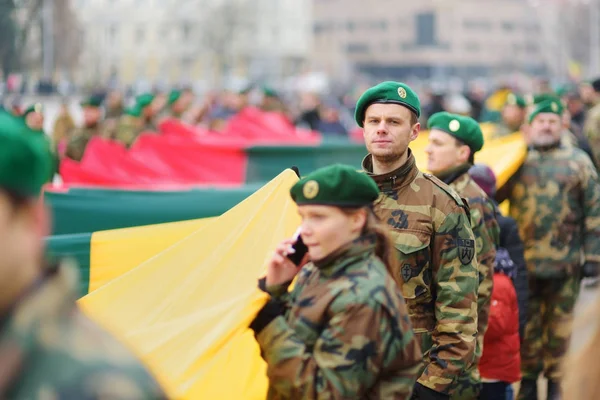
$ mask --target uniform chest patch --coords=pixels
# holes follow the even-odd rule
[[[466,239],[457,239],[458,245],[459,259],[464,266],[471,263],[474,257],[475,253],[475,244],[474,240]]]
[[[401,269],[401,275],[404,281],[405,282],[409,281],[412,277],[412,270],[410,264],[404,264],[402,268]]]

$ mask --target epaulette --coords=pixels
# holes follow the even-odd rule
[[[457,204],[462,207],[462,206],[466,205],[465,201],[451,188],[439,179],[431,174],[427,173],[423,173],[423,176],[441,189],[457,202]]]
[[[426,179],[430,181],[446,193],[453,199],[454,199],[458,206],[462,208],[467,215],[469,223],[471,222],[471,218],[470,209],[467,200],[461,197],[451,188],[439,179],[431,174],[427,173],[423,173],[423,175]]]

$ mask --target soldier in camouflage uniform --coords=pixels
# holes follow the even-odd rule
[[[0,293],[0,398],[13,400],[26,399],[161,399],[166,397],[157,382],[130,352],[85,316],[76,305],[78,277],[76,269],[63,263],[56,268],[42,268],[43,238],[47,232],[48,217],[38,196],[52,165],[47,148],[33,136],[16,128],[5,113],[0,116],[0,281]]]
[[[548,399],[558,397],[561,375],[559,366],[567,349],[571,332],[573,310],[577,297],[582,271],[597,271],[600,261],[600,188],[595,168],[586,154],[575,147],[564,147],[560,144],[562,104],[556,101],[550,100],[537,104],[530,117],[527,134],[530,147],[525,163],[509,183],[505,194],[500,194],[500,200],[508,195],[511,206],[511,215],[518,222],[520,234],[524,241],[529,280],[530,294],[526,330],[521,349],[522,369],[523,378],[519,395],[520,399],[537,399],[537,377],[543,372],[548,379]]]
[[[425,150],[428,157],[428,170],[456,191],[462,198],[467,200],[470,210],[471,224],[476,240],[476,248],[479,271],[478,314],[478,326],[476,356],[475,361],[466,375],[460,377],[459,387],[451,398],[468,400],[477,398],[481,389],[481,381],[477,367],[482,354],[484,336],[487,329],[493,285],[494,264],[499,238],[500,230],[496,217],[496,207],[483,190],[477,185],[468,172],[474,163],[474,154],[482,148],[484,143],[483,135],[478,123],[469,117],[440,112],[431,116],[428,121],[429,143]]]
[[[594,105],[588,112],[584,126],[584,133],[588,140],[593,152],[595,160],[600,164],[600,77],[591,83],[594,90],[594,94],[590,96],[590,101],[594,101]]]
[[[137,105],[126,109],[124,114],[120,119],[115,134],[114,139],[120,142],[127,147],[129,147],[134,143],[138,136],[142,131],[143,127],[142,112],[141,108]]]
[[[525,121],[527,104],[524,98],[513,93],[509,93],[507,97],[506,103],[502,110],[502,121],[496,125],[493,136],[494,138],[506,136],[518,132]]]
[[[65,151],[65,156],[76,161],[81,161],[88,143],[93,136],[102,136],[102,130],[101,119],[102,115],[101,104],[101,99],[93,96],[81,103],[83,110],[84,122],[84,126],[80,128],[76,128],[69,134],[70,138]]]
[[[475,249],[475,240],[468,216],[468,206],[455,191],[433,176],[419,171],[408,143],[417,138],[419,131],[420,102],[413,90],[404,84],[396,82],[383,82],[365,92],[358,101],[355,114],[356,123],[364,129],[365,141],[370,154],[363,160],[363,170],[376,181],[382,193],[375,205],[376,215],[388,224],[395,242],[400,269],[393,271],[394,279],[400,287],[407,302],[412,324],[423,350],[424,368],[415,388],[415,398],[426,399],[446,398],[457,389],[457,378],[465,373],[474,361],[477,329],[477,295],[479,278]]]
[[[250,325],[255,332],[262,354],[268,365],[269,399],[409,399],[421,366],[421,351],[412,330],[403,297],[388,270],[396,261],[392,243],[385,228],[377,220],[370,207],[380,192],[371,179],[348,166],[334,165],[316,171],[298,182],[291,188],[291,196],[298,205],[298,211],[302,219],[301,236],[309,251],[298,265],[310,258],[311,262],[299,268],[286,256],[293,254],[292,241],[285,241],[277,249],[267,268],[267,275],[261,286],[273,296]],[[297,273],[297,279],[291,294],[287,289]]]

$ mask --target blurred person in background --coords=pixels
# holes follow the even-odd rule
[[[600,315],[600,296],[596,293],[594,302],[575,319],[574,328],[582,332],[588,332],[586,340],[581,343],[572,343],[562,368],[564,372],[562,400],[572,400],[595,399],[600,398],[600,325],[599,317]]]
[[[295,123],[299,126],[313,131],[318,129],[318,125],[320,121],[320,117],[319,110],[321,104],[321,100],[318,94],[314,93],[300,93],[300,113]]]
[[[247,85],[241,88],[230,87],[218,96],[216,102],[210,111],[207,116],[209,129],[216,131],[222,131],[225,127],[229,119],[236,115],[249,105],[249,96],[252,89],[252,85]]]
[[[513,399],[513,392],[511,384],[520,380],[520,344],[524,338],[525,326],[527,321],[528,293],[528,286],[527,269],[524,252],[524,246],[519,234],[517,223],[513,218],[503,215],[497,209],[496,216],[500,229],[500,238],[494,268],[494,285],[488,330],[484,338],[483,354],[479,366],[483,384],[482,394],[479,400]],[[484,191],[493,200],[496,195],[496,178],[494,172],[487,166],[483,164],[476,164],[468,171],[472,178]]]
[[[277,92],[272,88],[267,86],[263,86],[261,91],[262,97],[259,107],[262,110],[268,112],[275,112],[286,113],[286,108],[284,103]]]
[[[481,389],[481,382],[477,367],[482,353],[484,336],[488,322],[493,283],[493,267],[496,254],[496,247],[499,243],[499,227],[496,217],[496,208],[493,202],[471,177],[468,172],[474,163],[474,155],[483,147],[484,141],[483,134],[477,122],[473,118],[445,112],[433,114],[429,119],[427,126],[430,131],[428,137],[429,142],[425,149],[428,159],[427,169],[457,192],[469,204],[471,225],[476,241],[476,254],[479,274],[479,281],[477,306],[478,318],[477,345],[473,364],[458,379],[460,388],[450,398],[467,400],[477,398]]]
[[[444,110],[450,113],[465,116],[471,116],[472,110],[471,104],[467,98],[461,94],[457,93],[445,96],[444,101]]]
[[[44,263],[44,237],[50,233],[50,218],[44,204],[40,199],[41,189],[53,167],[53,160],[38,138],[23,130],[24,126],[7,113],[0,115],[0,234],[2,238],[0,256],[0,311],[2,320],[0,346],[0,397],[10,399],[30,399],[44,397],[55,399],[163,399],[167,397],[154,378],[129,350],[84,315],[77,306],[78,290],[78,269],[66,262],[50,265]]]
[[[21,116],[25,123],[31,130],[43,133],[44,131],[44,108],[41,103],[37,103],[30,106],[25,110]]]
[[[319,108],[319,119],[316,130],[326,136],[337,137],[348,137],[348,132],[340,120],[340,116],[341,104],[334,98],[326,98],[321,104]]]
[[[69,134],[69,139],[66,147],[65,156],[76,161],[81,161],[84,155],[88,144],[91,139],[96,136],[101,136],[104,134],[101,122],[102,118],[102,99],[98,96],[92,96],[81,103],[83,114],[84,122],[82,127],[73,129]]]
[[[529,284],[529,301],[525,336],[521,347],[522,375],[519,399],[537,398],[537,380],[542,372],[548,380],[548,399],[559,397],[562,372],[559,367],[569,344],[574,308],[579,291],[581,276],[588,277],[597,276],[600,265],[600,187],[596,170],[588,156],[579,148],[561,146],[562,124],[562,105],[559,100],[546,100],[535,105],[524,128],[526,140],[529,145],[527,157],[523,165],[498,194],[499,201],[509,198],[511,215],[517,222],[525,247]]]
[[[574,132],[583,132],[583,127],[585,123],[586,115],[587,111],[583,100],[577,91],[571,91],[565,94],[563,98],[571,118],[571,127]]]
[[[501,116],[502,120],[496,126],[493,137],[502,137],[520,131],[521,127],[525,122],[527,111],[527,104],[524,98],[514,93],[509,93],[506,98],[506,102],[501,112]]]
[[[138,136],[142,132],[144,125],[144,121],[142,115],[142,107],[135,103],[134,105],[126,109],[124,113],[119,120],[114,139],[118,141],[128,148],[134,143]]]
[[[107,138],[113,138],[116,136],[117,128],[120,119],[124,112],[124,101],[122,92],[115,90],[111,90],[104,100],[104,113],[103,128]]]
[[[596,103],[596,92],[593,86],[593,81],[585,81],[580,83],[578,87],[578,92],[580,96],[586,107],[586,111],[594,107]]]
[[[584,127],[584,133],[589,142],[596,161],[600,162],[600,77],[592,82],[591,89],[592,89],[588,95],[588,100],[592,106],[588,112]]]
[[[63,98],[61,103],[59,112],[54,124],[52,136],[55,152],[61,159],[64,154],[66,149],[66,145],[69,141],[73,132],[76,127],[75,123],[69,111],[69,105],[70,101],[66,98]]]

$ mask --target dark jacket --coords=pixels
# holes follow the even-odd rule
[[[527,318],[528,292],[528,284],[526,263],[524,257],[524,246],[519,234],[518,226],[513,218],[504,216],[498,213],[497,220],[500,226],[500,247],[504,248],[508,251],[513,262],[517,267],[517,274],[514,280],[514,284],[517,295],[519,314],[519,332],[521,339],[524,337],[524,331]]]

